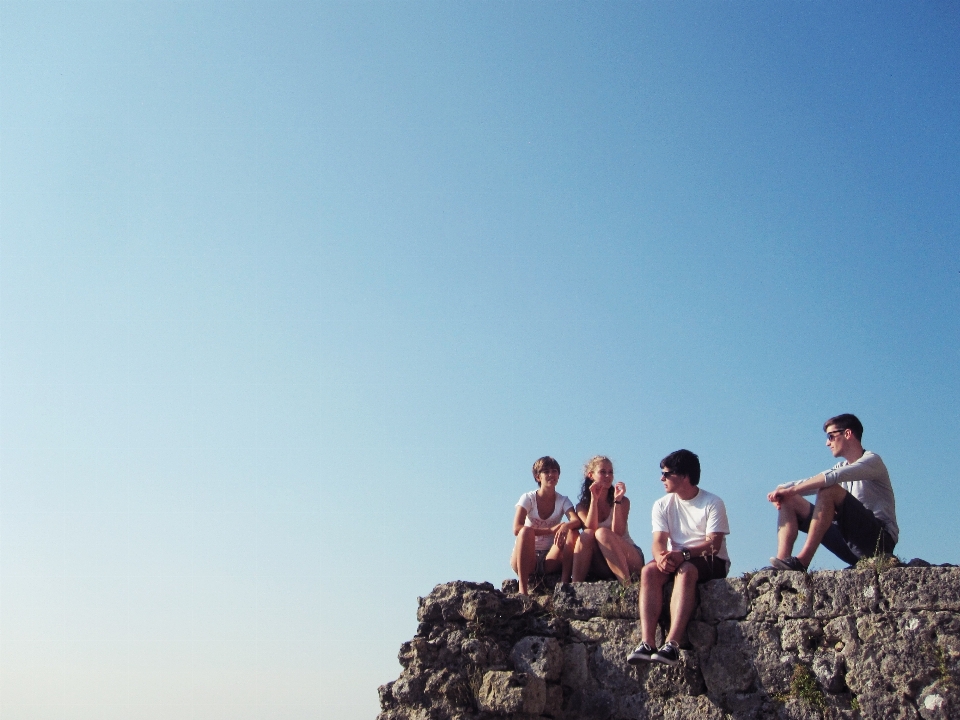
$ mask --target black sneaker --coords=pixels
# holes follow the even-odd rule
[[[679,651],[677,646],[672,642],[668,641],[658,650],[652,656],[653,661],[673,666],[679,664]]]
[[[807,567],[796,557],[792,556],[784,560],[774,557],[770,558],[770,562],[774,569],[784,571],[792,571],[807,572]]]
[[[643,642],[627,657],[627,662],[631,664],[636,665],[644,662],[648,662],[652,661],[655,650],[644,642]]]

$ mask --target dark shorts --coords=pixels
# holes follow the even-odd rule
[[[721,579],[726,577],[729,571],[731,561],[722,559],[716,556],[710,556],[708,557],[693,557],[684,563],[693,565],[697,569],[698,573],[697,584],[701,584],[716,579]],[[668,575],[671,579],[676,575],[676,570]],[[652,561],[647,565],[656,566],[656,561]]]
[[[687,562],[693,565],[697,568],[698,574],[697,584],[701,584],[711,580],[725,578],[728,574],[730,562],[715,556],[709,557],[693,557]]]
[[[841,559],[850,564],[856,564],[860,559],[893,552],[895,543],[880,521],[855,497],[847,493],[844,500],[838,508],[832,525],[822,540],[821,544]],[[813,513],[813,507],[807,519],[799,521],[798,527],[801,531],[808,532]]]

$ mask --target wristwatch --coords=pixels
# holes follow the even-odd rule
[[[685,548],[681,548],[680,550],[684,561],[689,561],[691,558],[691,554],[689,550]]]

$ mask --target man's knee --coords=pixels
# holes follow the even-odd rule
[[[665,584],[668,576],[657,567],[656,563],[651,561],[644,566],[641,571],[641,584],[644,585],[652,584],[656,586],[661,586]]]
[[[847,495],[847,491],[840,485],[832,485],[818,490],[816,500],[817,505],[830,505],[836,508],[842,504]]]
[[[684,562],[678,569],[676,575],[676,584],[692,587],[695,586],[699,577],[699,572],[696,566],[688,562]]]

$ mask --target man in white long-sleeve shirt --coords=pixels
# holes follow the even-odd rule
[[[834,457],[843,458],[833,468],[808,479],[782,484],[766,496],[778,509],[778,556],[771,558],[771,565],[776,569],[806,571],[821,544],[846,562],[854,564],[861,558],[892,552],[899,538],[894,496],[889,474],[879,455],[864,449],[861,443],[864,426],[853,414],[841,414],[824,422],[828,445]],[[807,532],[807,538],[800,552],[795,557],[791,554],[799,531]],[[803,495],[816,495],[813,505]]]

